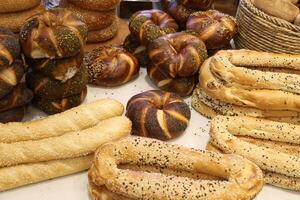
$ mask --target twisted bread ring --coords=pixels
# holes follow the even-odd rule
[[[149,199],[157,200],[162,199],[171,200],[190,200],[200,198],[204,200],[209,200],[216,199],[220,200],[231,199],[253,199],[263,186],[263,176],[261,171],[257,166],[241,157],[234,155],[225,155],[190,149],[151,139],[135,137],[130,137],[119,141],[102,146],[96,153],[94,162],[90,170],[91,181],[99,187],[104,186],[110,191],[130,199]],[[203,173],[219,177],[229,181],[218,181],[198,180],[177,176],[167,175],[160,173],[148,173],[141,171],[137,171],[118,168],[118,165],[126,165],[124,164],[138,165],[142,165],[165,168],[173,170],[180,170],[195,173]]]
[[[12,65],[15,60],[20,54],[20,47],[18,39],[14,34],[13,32],[6,28],[0,27],[0,68],[2,68],[4,66]]]
[[[233,117],[217,116],[212,121],[210,133],[211,139],[211,143],[225,153],[235,153],[249,159],[255,163],[268,174],[267,178],[270,184],[273,184],[271,177],[278,177],[273,181],[278,180],[274,183],[277,186],[300,191],[300,135],[299,136],[300,126],[279,122],[269,121],[264,119],[260,119],[248,117]],[[289,177],[291,181],[287,181]]]
[[[1,0],[0,3],[0,13],[9,13],[21,11],[29,9],[39,5],[41,1],[42,0],[20,0],[16,1],[6,0]]]

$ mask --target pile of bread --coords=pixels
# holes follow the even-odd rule
[[[28,77],[28,84],[33,91],[35,95],[33,103],[46,113],[51,114],[61,112],[81,104],[87,95],[87,68],[82,64],[83,58],[83,48],[85,44],[87,36],[87,27],[82,17],[68,10],[58,8],[50,10],[38,15],[36,15],[26,21],[23,25],[20,32],[20,42],[28,62],[32,69]]]
[[[298,0],[252,0],[253,5],[264,12],[272,16],[274,16],[287,21],[293,23],[298,26],[300,26],[300,10],[298,6],[297,7]]]
[[[111,39],[117,35],[118,30],[118,26],[117,7],[119,3],[119,0],[64,0],[61,2],[61,6],[67,8],[72,11],[81,15],[82,15],[87,25],[89,30],[87,40],[88,43],[95,43],[104,42]]]

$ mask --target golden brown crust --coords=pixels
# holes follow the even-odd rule
[[[93,164],[89,171],[90,175],[90,181],[98,186],[105,186],[108,190],[123,196],[127,198],[148,200],[153,199],[165,199],[170,200],[175,198],[179,200],[188,199],[196,199],[200,197],[204,200],[219,199],[243,199],[248,200],[253,199],[263,186],[263,175],[260,169],[254,164],[247,160],[235,155],[224,155],[211,152],[190,149],[151,139],[135,137],[129,137],[122,140],[104,145],[96,152]],[[160,173],[147,173],[143,171],[139,171],[123,169],[116,167],[121,164],[127,164],[151,166],[184,171],[195,173],[202,173],[220,177],[226,181],[210,180],[206,181]]]
[[[44,5],[42,3],[28,10],[25,10],[20,12],[4,13],[0,13],[0,19],[1,17],[0,24],[1,27],[5,27],[9,29],[15,33],[19,33],[22,26],[25,21],[29,18],[37,14],[39,14],[45,11]],[[14,1],[13,1],[11,2],[16,2]]]
[[[0,5],[0,13],[6,13],[17,12],[27,10],[34,7],[39,5],[41,2],[41,0],[20,0],[16,1],[6,0],[1,0]]]
[[[112,24],[105,28],[101,30],[89,31],[88,33],[87,42],[90,43],[95,43],[104,42],[109,40],[113,38],[117,35],[118,31],[118,20],[116,17]]]
[[[138,94],[134,96],[128,101],[126,111],[126,116],[130,118],[133,124],[133,128],[132,133],[136,135],[164,140],[169,140],[180,136],[184,132],[188,125],[191,115],[188,105],[184,101],[184,100],[174,94],[157,90],[151,90],[146,92]]]
[[[236,22],[234,18],[230,16],[215,10],[210,10],[203,12],[196,12],[191,15],[188,20],[186,26],[188,30],[192,30],[198,33],[198,37],[205,42],[207,49],[219,49],[227,45],[237,32],[238,30]]]
[[[67,0],[71,3],[78,7],[89,10],[100,11],[104,11],[111,10],[116,8],[120,1],[121,0]]]
[[[138,76],[140,67],[138,62],[136,58],[130,53],[126,51],[123,47],[113,46],[104,46],[95,49],[87,54],[85,56],[83,65],[87,67],[88,71],[89,79],[89,83],[102,86],[112,87],[121,85],[126,83],[134,79]]]

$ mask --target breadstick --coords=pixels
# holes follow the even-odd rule
[[[128,135],[131,130],[131,121],[125,117],[116,117],[102,121],[94,127],[80,131],[69,133],[61,136],[32,141],[26,141],[8,144],[4,143],[0,144],[0,167],[4,167],[21,164],[32,163],[54,160],[64,159],[78,157],[93,153],[96,149],[104,143],[116,140]]]
[[[10,143],[29,140],[34,140],[51,137],[59,136],[69,132],[82,130],[88,128],[97,124],[102,120],[113,117],[122,115],[124,108],[122,104],[115,100],[111,99],[103,99],[87,104],[85,104],[62,113],[50,116],[39,120],[27,122],[17,122],[5,124],[0,124],[0,142],[5,143]]]
[[[91,164],[93,156],[90,155],[82,157],[63,160],[59,160],[30,164],[21,165],[10,167],[4,168],[0,168],[0,192],[14,188],[26,185],[43,181],[63,176],[83,171],[89,168]]]

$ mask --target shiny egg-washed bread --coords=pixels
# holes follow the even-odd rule
[[[18,37],[10,30],[8,28],[0,27],[0,69],[1,71],[2,67],[7,67],[13,64],[13,63],[17,58],[20,54],[20,47],[18,39]]]
[[[124,109],[123,105],[119,102],[115,100],[111,99],[103,99],[79,106],[59,114],[54,115],[41,119],[32,121],[24,122],[14,122],[6,124],[0,124],[0,143],[12,143],[22,141],[33,140],[37,140],[45,138],[61,136],[69,132],[78,131],[94,126],[102,120],[107,119],[113,117],[122,115]]]
[[[83,9],[97,11],[104,11],[111,10],[116,8],[120,1],[121,0],[69,0],[67,1],[78,7]]]
[[[172,200],[187,200],[198,199],[209,200],[216,199],[220,200],[231,199],[243,199],[248,200],[253,199],[262,188],[263,184],[263,175],[260,169],[253,163],[243,158],[236,155],[225,155],[209,152],[191,149],[152,139],[136,137],[132,136],[121,140],[104,145],[97,150],[92,166],[89,171],[90,177],[90,181],[98,187],[105,186],[108,190],[112,192],[130,199],[134,199],[157,200],[161,199]],[[118,168],[120,164],[142,165],[166,168],[172,170],[180,170],[192,173],[202,173],[222,178],[224,181],[216,180],[203,180],[189,178],[182,176],[177,176],[154,172],[148,173],[144,171],[140,171]]]
[[[238,117],[218,116],[213,119],[211,126],[210,133],[211,138],[210,143],[214,146],[209,146],[210,150],[219,150],[225,153],[234,153],[242,156],[257,164],[266,173],[266,182],[280,187],[300,191],[300,133],[300,126],[287,123],[277,122],[268,120],[249,117]]]

